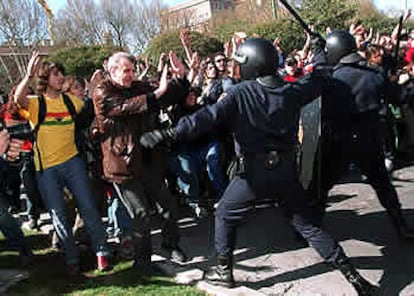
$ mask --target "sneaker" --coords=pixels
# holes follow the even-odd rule
[[[108,238],[113,238],[114,236],[114,228],[110,226],[106,228],[106,233]]]
[[[109,257],[105,255],[98,255],[96,256],[97,260],[97,269],[100,271],[107,271],[111,269],[111,267],[109,263]]]
[[[178,263],[183,263],[187,261],[188,259],[186,255],[181,249],[180,247],[171,248],[171,247],[164,245],[162,245],[161,248],[161,255],[165,257],[171,261]]]
[[[30,218],[28,222],[28,225],[29,229],[34,230],[38,229],[38,224],[37,219]]]

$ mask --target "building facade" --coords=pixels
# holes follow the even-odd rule
[[[243,17],[251,19],[267,19],[275,16],[277,8],[277,0],[192,0],[176,5],[162,11],[160,19],[160,32],[163,33],[168,31],[186,28],[195,31],[204,32],[208,30],[212,20],[217,16],[225,17]]]
[[[220,12],[233,10],[235,1],[229,0],[192,0],[179,4],[162,11],[160,19],[160,29],[161,33],[173,30],[188,28],[188,29],[201,32],[205,32],[208,28],[210,22],[214,15]]]

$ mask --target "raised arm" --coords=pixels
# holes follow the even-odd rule
[[[191,36],[189,31],[187,30],[184,30],[180,31],[180,39],[184,48],[186,55],[186,60],[189,67],[190,67],[190,65],[193,53],[192,52],[190,47],[191,41]]]
[[[106,97],[105,94],[105,85],[101,84],[96,87],[94,91],[93,97],[96,102],[100,107],[96,108],[107,114],[107,116],[113,117],[122,116],[141,113],[146,111],[158,103],[156,100],[163,96],[166,91],[168,87],[168,83],[167,74],[168,70],[167,66],[165,66],[161,76],[160,82],[158,88],[153,91],[146,94],[139,95],[134,97],[128,98]]]
[[[200,58],[198,54],[198,52],[194,52],[191,60],[189,74],[188,72],[187,78],[190,83],[191,84],[192,84],[197,74],[200,66]]]
[[[151,66],[150,61],[150,59],[148,55],[145,59],[145,67],[141,73],[140,74],[138,78],[138,80],[144,80],[144,79],[147,75],[149,71]]]
[[[22,80],[17,86],[14,96],[14,100],[16,104],[17,103],[20,108],[27,109],[28,107],[28,100],[26,96],[27,95],[29,86],[33,78],[37,73],[40,66],[41,61],[41,57],[39,56],[39,52],[35,51],[34,51],[29,61],[27,68],[26,74]]]

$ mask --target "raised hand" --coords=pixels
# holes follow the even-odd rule
[[[410,18],[411,14],[411,9],[407,9],[404,13],[403,17],[403,21],[405,22]]]
[[[38,51],[34,51],[29,61],[27,68],[27,76],[30,78],[34,77],[37,73],[40,66],[41,60],[41,58]]]
[[[161,76],[158,87],[154,92],[156,99],[158,99],[167,91],[168,87],[168,66],[166,65],[164,65],[164,67],[162,71]]]
[[[179,36],[182,43],[184,47],[186,47],[190,46],[191,40],[191,35],[190,35],[188,30],[181,30]]]
[[[172,73],[175,74],[176,74],[177,77],[183,79],[185,76],[186,69],[184,65],[179,59],[176,54],[172,51],[170,51],[169,56],[171,68]]]
[[[232,50],[231,43],[228,41],[223,44],[224,52],[225,56],[230,59],[231,57]]]
[[[165,63],[167,55],[165,52],[162,52],[159,58],[158,66],[157,67],[157,71],[161,73],[163,70]]]
[[[200,64],[200,57],[198,53],[199,52],[194,52],[192,56],[192,58],[190,62],[190,68],[196,70],[199,68]]]
[[[363,34],[365,31],[365,29],[363,25],[357,25],[353,23],[350,25],[349,32],[350,34],[354,36]]]

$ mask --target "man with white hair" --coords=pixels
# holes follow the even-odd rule
[[[189,84],[185,78],[185,68],[172,52],[170,58],[172,69],[177,78],[168,83],[166,66],[163,71],[157,88],[147,82],[139,81],[134,81],[135,60],[133,56],[123,52],[117,52],[110,57],[107,64],[107,75],[101,75],[101,80],[94,83],[93,97],[96,116],[96,128],[101,138],[104,178],[113,184],[117,193],[133,219],[132,236],[135,251],[134,266],[144,273],[150,274],[158,272],[151,263],[151,256],[152,250],[150,228],[150,217],[156,208],[165,220],[162,229],[162,249],[169,259],[181,262],[187,259],[178,245],[179,236],[177,222],[177,211],[176,202],[163,181],[161,162],[159,158],[159,152],[154,152],[143,149],[139,144],[141,134],[155,126],[154,118],[162,105],[168,104],[167,100],[185,98],[189,88]]]

